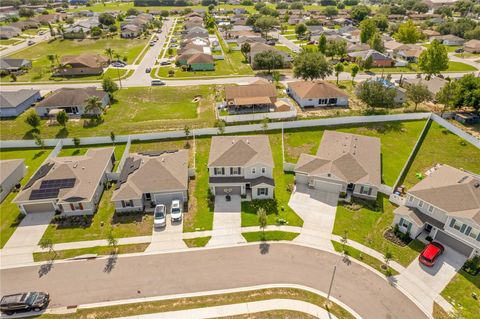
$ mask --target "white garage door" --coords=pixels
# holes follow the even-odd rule
[[[37,204],[32,204],[24,205],[24,208],[27,214],[31,213],[48,212],[52,212],[55,210],[53,204],[51,203],[39,203]]]
[[[472,253],[473,249],[473,247],[471,247],[464,243],[452,237],[444,232],[440,230],[438,230],[436,235],[434,239],[452,248],[458,252],[466,256],[468,256]]]
[[[336,193],[340,193],[341,189],[341,184],[332,183],[324,181],[318,180],[316,180],[314,181],[315,189],[327,192]]]
[[[239,186],[219,186],[215,187],[215,195],[241,195],[241,187]]]
[[[181,193],[169,193],[167,194],[155,194],[154,196],[156,205],[157,204],[163,204],[167,206],[168,207],[174,199],[175,200],[179,200],[182,202],[184,201],[183,194]]]

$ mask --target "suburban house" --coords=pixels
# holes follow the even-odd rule
[[[139,26],[132,24],[128,24],[121,27],[121,37],[124,38],[135,38],[139,36],[141,34],[142,30]]]
[[[115,161],[114,150],[113,146],[106,148],[90,148],[83,156],[54,157],[47,160],[35,173],[16,197],[13,202],[17,204],[23,215],[40,212],[51,212],[55,211],[67,216],[80,215],[90,215],[94,214],[96,210],[107,180],[107,173],[111,171]]]
[[[466,40],[457,36],[450,34],[446,35],[434,36],[430,37],[430,42],[434,40],[435,40],[439,41],[442,44],[449,46],[461,46],[464,44]]]
[[[348,106],[348,95],[335,85],[325,81],[298,81],[288,83],[287,93],[303,108],[316,107],[325,107]]]
[[[93,96],[97,96],[101,101],[104,109],[110,102],[109,94],[104,91],[98,90],[94,87],[90,87],[86,88],[61,88],[48,95],[34,107],[39,116],[48,116],[52,111],[61,110],[65,111],[67,114],[78,115],[100,113],[100,110],[89,112],[85,112],[86,100]]]
[[[283,57],[284,64],[283,68],[288,68],[293,60],[291,56],[287,53],[283,51],[276,49],[273,47],[269,45],[263,43],[257,42],[253,43],[251,43],[250,47],[250,51],[248,54],[248,59],[253,69],[257,68],[254,61],[255,56],[259,53],[267,51],[273,51],[277,53]]]
[[[472,53],[480,53],[480,40],[474,40],[471,40],[464,43],[464,51]]]
[[[381,183],[381,144],[379,138],[327,130],[323,134],[321,142],[316,155],[302,153],[294,169],[296,184],[305,186],[310,188],[338,194],[344,194],[366,199],[375,200]]]
[[[2,58],[1,60],[0,58],[0,72],[7,74],[14,72],[16,72],[30,68],[31,68],[32,64],[31,60],[21,59]]]
[[[189,70],[192,71],[211,71],[215,70],[215,65],[213,57],[211,54],[200,53],[196,53],[189,58],[187,59],[186,64],[189,65]]]
[[[277,99],[277,93],[276,88],[273,84],[260,82],[262,83],[255,83],[246,85],[228,86],[225,87],[225,96],[226,108],[231,112],[244,112],[248,113],[257,112],[270,112],[270,110],[275,110]]]
[[[359,61],[364,64],[370,57],[372,60],[372,67],[393,67],[394,63],[393,59],[386,55],[375,50],[371,50],[351,52],[347,54],[348,60],[354,62]]]
[[[438,77],[433,77],[433,76],[429,78],[431,79],[421,78],[422,77],[413,78],[407,79],[409,78],[404,78],[402,81],[402,86],[406,88],[409,85],[423,84],[427,86],[428,89],[432,94],[434,96],[439,92],[448,81],[442,78]]]
[[[62,67],[57,68],[54,75],[59,76],[68,76],[91,75],[99,75],[103,73],[103,68],[108,65],[108,58],[104,56],[97,54],[84,53],[79,55],[69,55],[61,57],[61,61]]]
[[[273,172],[274,164],[268,136],[264,135],[256,135],[252,136],[214,136],[211,140],[211,145],[208,163],[209,177],[209,187],[211,192],[214,196],[225,195],[240,195],[247,198],[251,195],[251,199],[264,199],[273,198],[274,194],[274,187]]]
[[[163,204],[168,207],[173,200],[179,200],[183,203],[188,202],[188,174],[189,154],[188,150],[176,150],[153,153],[140,153],[130,154],[127,158],[123,166],[112,197],[112,201],[115,205],[116,212],[140,212],[152,209],[159,204]]]
[[[480,254],[480,176],[464,170],[445,165],[436,165],[425,178],[407,191],[405,203],[393,211],[395,215],[393,225],[398,225],[401,232],[409,234],[411,238],[416,238],[421,235],[427,236],[448,246],[469,257]]]
[[[7,197],[11,190],[19,184],[22,179],[25,175],[26,171],[26,167],[23,159],[12,159],[10,160],[0,160],[0,204]]]
[[[14,27],[10,26],[0,26],[0,39],[8,39],[19,36],[22,32],[19,28]]]
[[[36,90],[26,89],[21,89],[21,90],[9,92],[10,91],[3,92],[0,96],[0,118],[10,117],[14,117],[18,116],[31,106],[41,99],[40,91]]]

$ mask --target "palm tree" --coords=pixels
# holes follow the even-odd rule
[[[90,96],[90,97],[86,99],[85,112],[86,113],[92,113],[94,117],[99,118],[100,114],[102,113],[104,109],[102,101],[100,100],[98,96]]]
[[[117,75],[119,83],[120,88],[122,88],[122,85],[120,75],[119,69],[117,67]],[[114,55],[116,60],[121,60],[121,55],[115,52],[112,52],[113,56]]]
[[[105,54],[109,56],[110,61],[108,62],[111,62],[112,58],[115,53],[113,49],[111,48],[106,48],[104,52],[105,52]]]
[[[47,57],[51,64],[51,68],[53,71],[55,64],[55,62],[58,61],[58,58],[56,54],[50,54],[48,55],[47,56]]]

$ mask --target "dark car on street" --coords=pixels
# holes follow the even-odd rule
[[[47,307],[49,300],[49,294],[44,292],[27,292],[25,293],[21,293],[3,296],[0,301],[0,311],[8,315],[11,315],[17,312],[29,311],[32,310],[38,312]]]

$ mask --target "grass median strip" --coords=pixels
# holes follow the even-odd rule
[[[189,248],[201,247],[205,247],[211,238],[211,236],[208,236],[204,237],[200,237],[187,239],[183,239],[186,244]]]
[[[44,261],[48,261],[53,259],[58,260],[71,258],[80,256],[84,255],[95,254],[100,256],[103,255],[110,255],[114,250],[114,248],[110,246],[96,246],[92,247],[75,249],[62,250],[53,252],[41,252],[33,253],[33,257],[35,262]],[[134,244],[120,245],[116,247],[116,253],[119,254],[136,253],[145,251],[149,244],[147,243],[140,244]]]
[[[325,306],[326,302],[326,298],[311,292],[299,289],[291,288],[273,288],[271,289],[264,289],[235,293],[220,294],[197,297],[173,299],[151,302],[129,304],[89,309],[81,309],[74,313],[58,315],[46,314],[40,316],[39,318],[46,319],[54,318],[77,319],[102,318],[112,318],[154,313],[192,309],[258,301],[276,299],[288,299],[304,301],[316,305],[325,309],[338,318],[351,319],[355,317],[345,309],[334,303],[330,302],[328,307]]]
[[[299,233],[280,231],[260,231],[256,232],[246,232],[241,234],[245,238],[247,242],[270,241],[279,241],[283,240],[290,241],[294,240],[299,234]]]
[[[385,270],[382,266],[385,263],[381,261],[350,246],[346,245],[344,246],[340,243],[332,241],[334,248],[337,252],[344,252],[344,250],[347,252],[348,256],[358,260],[368,265],[387,276],[393,276],[399,274],[397,271],[391,268]]]

